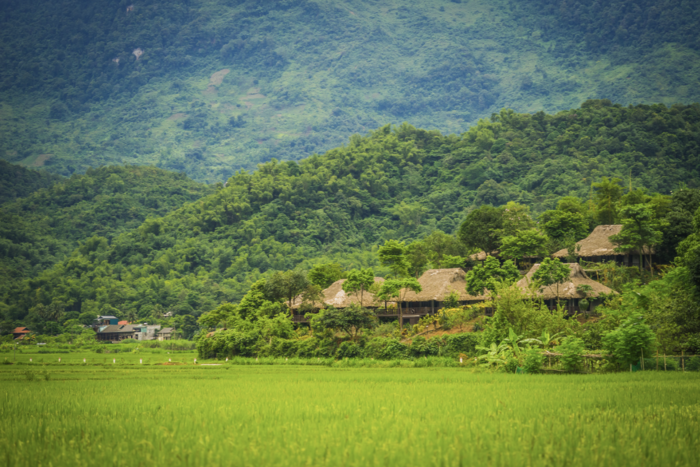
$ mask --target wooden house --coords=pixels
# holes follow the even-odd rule
[[[140,332],[140,329],[133,325],[125,325],[109,324],[107,325],[103,325],[98,328],[96,334],[97,340],[117,343],[126,339],[134,339],[137,332]]]
[[[410,291],[406,292],[402,303],[404,323],[416,324],[420,317],[431,314],[435,314],[443,307],[445,302],[452,293],[456,294],[457,301],[459,306],[477,303],[489,298],[485,295],[472,296],[466,292],[466,274],[461,268],[450,268],[448,269],[434,269],[424,272],[418,280],[423,291],[417,293]]]
[[[580,301],[585,298],[589,301],[589,311],[591,311],[597,306],[602,303],[605,296],[616,293],[611,289],[589,278],[578,263],[568,263],[567,265],[571,270],[569,278],[565,282],[539,288],[535,290],[536,296],[542,298],[550,309],[555,309],[558,301],[562,305],[564,304],[570,313],[580,311]],[[541,264],[535,264],[529,271],[516,285],[524,291],[530,291],[531,287],[535,286],[533,276]],[[590,286],[590,291],[584,292],[581,286]]]
[[[321,301],[310,305],[316,312],[321,309],[330,306],[337,308],[346,308],[353,304],[357,304],[367,308],[379,308],[385,306],[385,302],[381,300],[373,294],[366,290],[362,293],[358,291],[349,294],[344,291],[342,287],[346,279],[340,279],[321,292],[323,297]],[[304,312],[301,311],[302,303],[301,296],[295,298],[292,303],[293,317],[294,322],[304,323],[308,322]],[[374,277],[375,283],[382,283],[385,279],[380,277]]]
[[[156,334],[156,338],[158,341],[162,341],[171,340],[174,334],[174,328],[170,327],[169,327],[159,330]]]
[[[576,243],[577,247],[576,255],[585,260],[591,262],[607,262],[614,261],[618,264],[626,266],[633,266],[638,267],[640,260],[639,253],[624,253],[616,251],[617,245],[610,240],[611,236],[619,234],[622,230],[623,225],[598,225],[588,237]],[[555,258],[565,259],[568,255],[568,249],[563,249],[556,252],[552,255]],[[648,266],[649,256],[650,251],[645,247],[642,267]]]
[[[20,340],[24,339],[25,336],[31,333],[31,332],[28,328],[24,327],[18,327],[14,329],[13,334],[13,338],[16,340]]]

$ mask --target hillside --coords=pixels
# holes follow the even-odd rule
[[[0,159],[0,205],[16,199],[28,196],[32,193],[42,188],[48,188],[63,178],[60,176],[43,171],[32,170],[21,166],[12,164]]]
[[[591,192],[591,184],[607,176],[666,195],[678,186],[698,187],[700,159],[700,106],[622,106],[603,101],[588,101],[579,109],[553,114],[518,114],[505,110],[460,136],[417,129],[408,125],[380,128],[363,137],[353,136],[347,145],[302,160],[262,164],[254,173],[239,172],[228,180],[226,187],[159,218],[150,219],[110,240],[94,238],[56,265],[21,282],[7,283],[2,290],[6,316],[19,319],[38,303],[57,303],[73,311],[119,310],[146,317],[156,310],[171,310],[181,314],[196,314],[212,309],[221,302],[238,300],[262,274],[334,260],[348,267],[377,266],[374,248],[388,239],[417,240],[436,230],[453,233],[470,210],[483,204],[502,205],[511,200],[530,206],[535,214],[554,208],[559,197],[574,195],[586,200]]]
[[[37,274],[65,257],[91,237],[98,236],[110,240],[122,233],[138,227],[146,218],[163,216],[186,203],[194,201],[213,192],[215,188],[195,182],[182,175],[150,167],[107,167],[96,169],[91,169],[84,175],[75,175],[48,188],[40,189],[29,196],[0,205],[0,281],[8,285],[14,281]],[[8,170],[17,171],[27,170],[10,166]]]
[[[679,0],[615,0],[608,3],[552,0],[330,1],[112,0],[8,1],[0,3],[0,158],[68,176],[99,165],[148,164],[186,173],[198,181],[224,181],[239,168],[251,168],[272,158],[294,160],[341,145],[350,136],[390,123],[409,122],[415,126],[459,134],[482,118],[507,107],[519,112],[556,111],[577,107],[588,98],[606,98],[622,104],[700,102],[698,26],[700,22],[700,4]]]

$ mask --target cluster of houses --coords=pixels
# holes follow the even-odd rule
[[[455,295],[460,306],[486,301],[489,294],[473,296],[466,292],[466,273],[460,267],[452,269],[432,269],[425,272],[417,279],[423,291],[417,293],[408,290],[401,304],[403,324],[416,324],[421,317],[434,314],[443,307],[448,300],[453,302]],[[568,280],[558,284],[540,288],[535,291],[536,296],[542,299],[550,309],[555,309],[558,304],[563,304],[569,313],[581,311],[580,302],[585,299],[588,303],[588,310],[592,310],[603,302],[605,296],[616,293],[611,289],[590,278],[578,263],[566,263],[571,272]],[[625,266],[639,266],[639,256],[623,254],[615,251],[616,246],[608,239],[621,231],[622,225],[600,225],[587,238],[577,242],[577,256],[591,262],[603,262],[612,261]],[[311,306],[317,311],[327,306],[342,308],[355,304],[375,309],[379,317],[398,319],[399,313],[395,303],[384,302],[370,292],[363,292],[346,293],[341,286],[346,279],[340,279],[323,291],[322,303],[315,303]],[[524,291],[530,291],[534,274],[540,265],[535,263],[525,276],[515,284]],[[299,298],[293,304],[294,322],[305,323],[309,321],[301,310],[302,304]],[[563,259],[570,254],[564,249],[552,254],[553,257]],[[476,261],[484,261],[488,255],[484,251],[471,257]],[[375,282],[383,282],[384,278],[376,277]]]
[[[130,324],[126,321],[119,321],[115,316],[99,316],[96,320],[92,327],[96,332],[96,336],[99,341],[103,341],[117,343],[126,339],[130,339],[140,341],[156,340],[160,341],[169,340],[173,337],[174,329],[171,327],[161,328],[161,325],[137,324]]]
[[[418,280],[422,288],[421,292],[406,291],[401,304],[403,324],[416,324],[421,317],[434,314],[456,297],[459,305],[474,304],[488,300],[488,294],[473,296],[466,292],[466,272],[459,268],[446,269],[432,269],[424,272]],[[553,310],[562,300],[570,313],[580,311],[580,302],[585,299],[591,311],[603,301],[604,297],[615,292],[609,288],[590,278],[578,263],[567,263],[571,271],[568,280],[558,284],[540,288],[535,293]],[[96,331],[97,340],[115,343],[128,339],[140,341],[154,340],[163,341],[172,339],[175,331],[172,327],[163,328],[159,325],[139,324],[130,324],[113,316],[99,316],[91,327]],[[602,262],[613,261],[624,266],[639,266],[640,255],[621,254],[615,251],[616,246],[608,238],[621,232],[622,225],[600,225],[587,238],[577,242],[576,255],[589,262]],[[400,319],[396,303],[384,302],[369,291],[348,293],[343,290],[344,278],[335,282],[322,292],[324,298],[311,306],[317,311],[325,307],[345,308],[355,304],[374,309],[380,318]],[[540,265],[535,263],[529,271],[516,285],[525,291],[531,290],[532,278]],[[294,322],[305,323],[309,321],[301,310],[302,303],[300,297],[292,304]],[[32,331],[25,328],[16,328],[13,334],[16,339],[22,339]],[[553,257],[562,259],[569,256],[569,252],[564,249],[552,254]],[[482,251],[471,258],[476,261],[484,261],[488,255]],[[641,261],[646,262],[652,252],[647,251]],[[375,276],[375,282],[380,283],[385,279]]]
[[[161,329],[161,325],[138,324],[130,324],[126,321],[120,321],[116,316],[99,316],[91,326],[84,326],[95,330],[97,340],[105,342],[117,343],[126,339],[131,339],[139,341],[157,340],[160,341],[171,340],[175,332],[173,327],[167,327]],[[31,334],[32,331],[25,327],[18,327],[13,332],[13,336],[15,340],[23,340],[26,336]]]

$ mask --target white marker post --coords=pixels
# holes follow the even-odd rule
[[[32,358],[30,358],[30,364],[32,362]]]
[[[61,358],[59,356],[58,360],[59,364],[61,362]]]
[[[86,358],[84,358],[84,363],[86,363]]]
[[[228,362],[228,358],[227,356],[225,361]]]
[[[195,365],[197,363],[197,359],[195,357],[194,362]]]
[[[460,358],[460,364],[464,363],[463,362],[463,358],[461,356]]]
[[[171,362],[171,359],[169,357],[169,362]]]
[[[144,363],[143,362],[141,358],[140,360],[140,364]]]

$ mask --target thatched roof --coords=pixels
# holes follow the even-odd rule
[[[469,258],[473,261],[484,261],[489,255],[487,255],[485,251],[482,250],[478,252],[469,256]],[[493,256],[497,257],[499,254],[499,250],[495,250],[490,253],[490,257],[491,256]]]
[[[340,279],[326,289],[322,291],[323,297],[323,303],[318,302],[314,303],[314,308],[323,308],[326,306],[332,306],[336,308],[345,308],[355,303],[359,305],[362,297],[362,305],[366,307],[374,307],[383,306],[384,302],[376,297],[371,293],[365,290],[362,295],[359,291],[349,294],[343,290],[342,286],[346,279]],[[298,309],[302,303],[302,298],[299,296],[294,299],[292,305],[292,309]],[[380,283],[386,279],[380,277],[375,277],[373,281]]]
[[[593,289],[586,296],[594,298],[604,294],[616,293],[611,289],[589,278],[578,263],[567,263],[571,271],[569,280],[558,285],[558,298],[557,295],[557,284],[544,287],[538,290],[537,294],[542,295],[544,299],[579,299],[584,298],[584,295],[577,291],[577,287],[581,285],[589,285]],[[539,262],[532,267],[525,277],[518,281],[516,285],[525,291],[533,282],[533,275],[540,266]]]
[[[621,255],[625,253],[615,251],[617,245],[612,242],[609,237],[620,233],[622,229],[623,225],[600,225],[586,238],[576,243],[581,246],[577,254],[579,257],[585,257]],[[553,253],[552,257],[563,258],[567,257],[568,253],[566,248]],[[648,254],[648,249],[645,248],[644,254]]]
[[[482,301],[487,299],[488,297],[484,295],[475,296],[469,295],[466,291],[466,274],[461,268],[451,268],[449,269],[434,269],[424,272],[418,280],[422,288],[420,293],[408,291],[404,300],[408,302],[437,301],[444,301],[453,292],[457,293],[459,297],[459,301]]]

